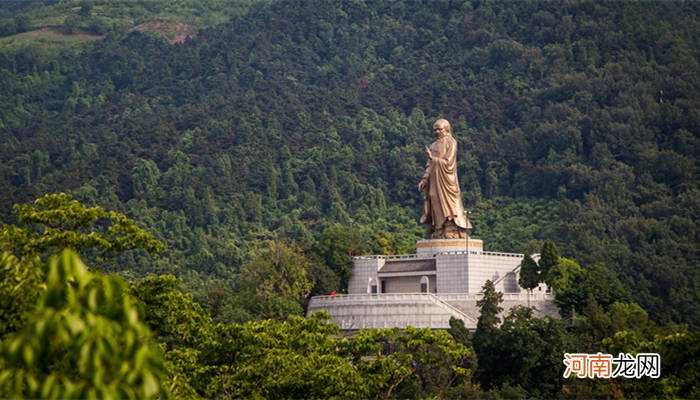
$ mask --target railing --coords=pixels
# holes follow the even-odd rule
[[[329,295],[314,296],[312,300],[333,302],[331,301],[339,300],[343,301],[346,300],[350,301],[355,300],[414,300],[426,297],[431,293],[382,293],[380,294],[351,294]]]
[[[345,301],[360,300],[415,300],[433,296],[439,301],[466,301],[479,300],[483,297],[483,293],[446,293],[442,294],[424,293],[380,293],[376,294],[348,294],[324,295],[314,296],[311,300],[319,302]],[[536,300],[554,300],[553,293],[539,292],[529,293],[527,290],[519,293],[503,293],[503,301]]]
[[[517,253],[495,252],[491,251],[462,250],[458,251],[447,251],[434,253],[437,255],[453,255],[468,254],[475,255],[498,256],[506,257],[523,258],[524,254]],[[362,259],[381,259],[390,260],[409,259],[418,258],[418,254],[404,254],[402,255],[376,255],[354,256],[353,259],[361,260]]]
[[[494,287],[495,287],[507,278],[511,272],[515,276],[520,269],[521,265],[519,263],[514,269],[497,279],[493,282]]]
[[[495,256],[512,257],[519,258],[523,258],[524,256],[523,254],[517,253],[494,252],[490,251],[476,251],[472,250],[468,251],[464,250],[462,251],[450,251],[435,253],[443,255],[464,254],[480,255]]]
[[[467,315],[462,311],[441,299],[441,298],[433,294],[430,294],[429,297],[432,302],[439,307],[442,308],[452,314],[459,316],[463,321],[467,322],[471,322],[475,323],[476,321],[471,317]]]
[[[518,293],[503,293],[501,298],[505,301],[537,300],[554,300],[553,293],[539,292],[528,293],[526,290]],[[483,297],[483,293],[446,293],[436,295],[440,298],[447,301],[466,301],[479,300]]]
[[[357,256],[351,257],[354,259],[360,260],[361,259],[381,259],[390,260],[407,259],[418,258],[418,254],[405,254],[401,255],[375,255]]]

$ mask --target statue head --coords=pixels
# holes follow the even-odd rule
[[[433,126],[433,131],[437,139],[447,135],[451,135],[451,127],[449,122],[445,119],[440,119],[436,120]]]

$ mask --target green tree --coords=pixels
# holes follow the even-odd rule
[[[465,325],[463,320],[454,317],[450,317],[449,323],[450,327],[448,331],[455,341],[464,345],[464,346],[471,347],[471,341],[469,332]]]
[[[480,315],[477,323],[477,327],[473,337],[473,344],[478,362],[478,368],[476,372],[476,376],[479,382],[486,388],[492,388],[497,374],[497,370],[500,366],[500,352],[498,352],[501,331],[497,328],[500,323],[499,313],[503,310],[501,306],[503,294],[496,291],[494,284],[488,279],[482,289],[483,297],[476,303],[480,310]]]
[[[610,317],[605,310],[592,294],[589,293],[586,304],[583,308],[580,319],[584,321],[586,331],[594,336],[596,342],[600,342],[600,340],[613,334]]]
[[[45,272],[39,261],[39,257],[45,257],[65,248],[72,248],[88,254],[97,253],[101,258],[107,256],[111,257],[128,250],[141,248],[151,252],[161,251],[165,248],[162,243],[154,239],[151,234],[136,226],[134,222],[122,214],[105,210],[100,207],[87,208],[64,193],[41,197],[31,204],[15,205],[14,209],[22,226],[0,223],[0,247],[3,251],[0,262],[0,337],[21,327],[39,297],[45,288]]]
[[[253,250],[249,261],[241,268],[239,299],[244,306],[253,317],[260,318],[285,319],[292,315],[301,315],[303,311],[303,306],[313,286],[312,282],[309,278],[309,273],[312,269],[311,262],[296,245],[277,241],[272,241],[263,247]]]
[[[30,23],[29,19],[26,15],[22,14],[21,14],[14,16],[14,21],[17,33],[26,32],[29,28],[29,23]]]
[[[25,323],[29,313],[35,306],[42,292],[42,285],[44,281],[44,272],[37,258],[30,258],[18,259],[9,253],[5,252],[0,255],[0,340],[9,332],[14,332],[20,329]]]
[[[136,226],[135,222],[119,212],[105,210],[101,207],[87,207],[75,200],[67,193],[45,195],[30,204],[18,204],[13,207],[19,221],[24,227],[7,224],[0,222],[0,249],[11,252],[19,257],[32,256],[45,256],[65,248],[72,248],[79,251],[94,250],[102,257],[111,257],[128,250],[143,249],[150,253],[163,251],[165,247],[161,242],[153,238],[152,234]]]
[[[659,353],[661,360],[661,379],[630,379],[616,378],[615,383],[626,398],[697,398],[700,394],[700,390],[697,386],[700,363],[698,356],[700,352],[700,332],[690,332],[674,331],[655,335],[651,340],[645,340],[635,329],[616,332],[614,336],[602,341],[603,348],[607,351],[616,355],[620,353],[635,355],[639,353]]]
[[[63,25],[63,29],[65,34],[72,34],[76,32],[76,30],[80,28],[81,22],[81,18],[76,15],[72,14],[67,16],[64,20]]]
[[[526,254],[523,260],[520,265],[520,269],[519,284],[523,288],[531,290],[536,287],[541,282],[541,277],[538,264],[534,261],[530,255]]]
[[[80,6],[80,11],[79,9],[78,14],[82,17],[89,17],[92,11],[92,4],[88,2],[84,1]]]
[[[156,398],[169,396],[166,388],[162,385],[165,369],[160,349],[151,339],[151,333],[141,320],[133,298],[128,295],[126,283],[118,277],[91,273],[74,252],[67,250],[49,260],[45,292],[22,330],[6,338],[0,345],[0,397],[9,398]]]
[[[511,310],[501,326],[498,345],[491,350],[498,354],[499,363],[490,375],[490,385],[500,387],[505,384],[513,386],[521,386],[533,398],[554,398],[560,393],[563,380],[561,372],[562,354],[568,350],[570,343],[564,324],[561,320],[549,317],[539,318],[533,317],[533,308],[518,307]]]
[[[317,248],[319,254],[328,266],[336,273],[340,280],[340,290],[346,290],[352,271],[353,266],[352,257],[363,254],[366,250],[359,230],[339,224],[334,224],[323,231],[318,241]]]
[[[631,331],[640,338],[650,338],[658,329],[653,322],[649,320],[645,311],[635,303],[629,303],[615,302],[606,309],[597,302],[593,295],[589,295],[588,300],[581,313],[576,317],[574,331],[577,336],[577,347],[576,352],[599,351],[601,341],[614,336],[617,332],[626,331]]]
[[[410,326],[403,330],[396,329],[373,329],[361,330],[353,339],[340,342],[340,351],[350,356],[351,364],[359,370],[363,378],[363,383],[369,390],[369,398],[406,398],[411,397],[422,398],[433,396],[448,398],[473,397],[478,391],[470,382],[474,364],[473,354],[468,348],[457,342],[446,331],[432,331],[428,329],[417,329]]]
[[[550,240],[545,240],[541,250],[540,259],[538,263],[541,278],[549,285],[551,286],[550,282],[546,281],[550,270],[553,267],[559,262],[560,254],[554,243]]]
[[[547,280],[551,286],[555,296],[555,301],[563,318],[569,317],[576,311],[581,312],[586,299],[586,295],[581,285],[585,273],[583,269],[575,260],[566,258],[560,258],[557,264],[550,269]]]
[[[610,305],[608,312],[610,316],[611,327],[614,332],[625,330],[635,330],[646,333],[652,327],[652,323],[649,319],[645,310],[635,303],[625,303],[617,301]]]
[[[156,200],[159,196],[158,182],[161,176],[160,171],[156,163],[152,160],[144,160],[140,159],[132,169],[131,176],[134,194],[136,198],[140,198],[148,200],[152,202]]]
[[[166,383],[174,397],[195,398],[207,394],[198,383],[203,374],[213,373],[207,355],[215,342],[216,326],[207,311],[192,299],[191,295],[181,292],[177,286],[182,282],[173,276],[150,276],[132,284],[130,290],[131,295],[137,299],[144,312],[144,322],[153,333],[155,339],[165,347],[165,361],[168,373]]]
[[[585,273],[583,277],[583,281],[579,283],[587,295],[592,295],[598,303],[606,309],[615,302],[630,302],[631,298],[630,292],[622,284],[617,277],[614,272],[602,264],[597,263],[585,269]]]
[[[356,367],[349,363],[347,357],[338,351],[337,326],[326,322],[329,317],[326,313],[317,313],[308,319],[294,315],[286,321],[264,320],[217,327],[217,339],[209,349],[205,359],[209,366],[201,371],[198,384],[207,398],[231,397],[236,398],[367,398],[368,389]]]
[[[632,299],[629,291],[624,287],[614,273],[602,264],[595,264],[589,267],[583,268],[574,260],[560,257],[558,263],[551,268],[548,274],[549,283],[554,291],[556,303],[563,317],[571,317],[573,312],[583,313],[585,307],[594,302],[605,309],[616,302],[628,303]]]
[[[308,255],[312,262],[310,273],[310,277],[313,281],[313,288],[310,294],[311,297],[317,295],[326,295],[334,291],[338,291],[341,286],[339,276],[332,270],[315,254]]]
[[[503,300],[503,294],[496,291],[495,286],[491,280],[487,280],[482,288],[482,298],[477,301],[477,307],[479,307],[480,312],[480,316],[477,322],[477,332],[482,331],[486,333],[491,330],[496,329],[500,322],[499,313],[503,310],[500,305]]]
[[[151,330],[158,341],[165,344],[168,350],[183,347],[196,347],[200,344],[212,339],[214,322],[205,309],[193,300],[191,295],[181,292],[177,287],[182,283],[179,279],[171,275],[164,275],[160,276],[150,276],[131,284],[130,292],[133,297],[139,300],[139,304],[144,308],[144,321]]]

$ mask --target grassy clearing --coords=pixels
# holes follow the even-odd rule
[[[143,23],[133,28],[133,30],[154,32],[155,33],[163,36],[173,43],[183,42],[188,37],[194,37],[198,30],[193,26],[176,21],[153,21],[151,22]]]
[[[102,39],[104,35],[88,33],[126,32],[130,30],[149,32],[164,37],[172,43],[181,42],[188,37],[194,37],[200,29],[224,23],[233,15],[244,15],[251,5],[268,0],[213,0],[205,2],[197,0],[184,0],[141,2],[98,0],[67,0],[53,4],[32,6],[19,12],[26,18],[29,31],[0,38],[0,51],[20,51],[30,46],[37,46],[59,50],[80,45]],[[65,34],[62,28],[69,25],[73,33]]]
[[[82,32],[78,32],[73,34],[64,34],[59,28],[45,27],[40,29],[0,38],[0,50],[8,50],[21,48],[42,43],[47,44],[65,44],[67,45],[80,44],[102,39],[105,36],[99,35],[95,35]]]

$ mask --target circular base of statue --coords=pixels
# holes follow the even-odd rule
[[[467,238],[460,238],[458,239],[430,239],[418,240],[416,244],[416,253],[419,258],[432,258],[436,253],[455,252],[475,251],[479,252],[483,251],[483,241],[479,239]]]

